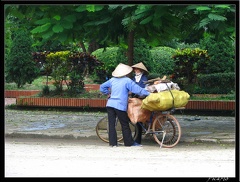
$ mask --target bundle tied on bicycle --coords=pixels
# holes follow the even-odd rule
[[[151,114],[152,111],[165,111],[169,109],[174,108],[185,107],[189,100],[190,96],[187,92],[183,91],[176,90],[173,90],[169,91],[164,91],[157,93],[152,93],[144,99],[142,100],[138,98],[129,98],[128,105],[128,110],[127,112],[130,119],[133,124],[135,124],[138,122],[145,122],[149,121]]]
[[[189,100],[190,96],[187,92],[178,90],[167,90],[169,91],[164,91],[156,93],[152,93],[144,99],[143,98],[141,108],[146,109],[150,111],[158,111],[156,110],[164,111],[173,108],[185,107]]]
[[[135,124],[138,122],[144,122],[148,121],[152,113],[152,111],[165,111],[170,109],[175,108],[185,107],[189,100],[190,96],[187,92],[183,91],[180,91],[180,88],[177,83],[173,83],[172,81],[166,79],[166,75],[162,78],[157,78],[149,80],[145,83],[146,85],[145,89],[152,93],[142,100],[137,98],[129,98],[128,105],[128,115],[132,123]]]
[[[129,98],[128,103],[128,111],[127,109],[128,116],[130,120],[133,124],[136,124],[138,122],[144,122],[148,121],[151,115],[151,111],[150,111],[146,109],[141,108],[142,102],[142,100],[138,98]]]

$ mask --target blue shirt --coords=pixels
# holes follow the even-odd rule
[[[114,77],[100,85],[100,92],[101,92],[106,95],[111,93],[111,95],[107,102],[107,107],[112,107],[118,109],[118,110],[127,111],[128,103],[128,93],[131,92],[137,94],[141,96],[147,96],[151,93],[145,89],[136,84],[133,80],[125,76],[126,77],[119,77],[121,78]]]

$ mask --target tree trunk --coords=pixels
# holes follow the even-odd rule
[[[128,35],[128,65],[131,66],[133,65],[133,61],[134,47],[134,31],[130,31]]]
[[[81,49],[82,47],[83,52],[87,52],[85,46],[83,42],[81,40],[80,45]]]
[[[88,50],[89,55],[90,54],[99,48],[99,44],[94,40],[92,40],[89,45]]]

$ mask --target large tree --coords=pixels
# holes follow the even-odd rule
[[[145,38],[156,45],[163,40],[177,35],[176,27],[177,19],[169,6],[165,5],[84,5],[37,5],[20,5],[13,8],[15,13],[17,9],[19,14],[13,13],[20,19],[25,19],[22,17],[28,17],[29,21],[28,26],[32,26],[32,32],[39,42],[43,44],[49,41],[63,43],[78,41],[85,51],[83,41],[89,42],[96,41],[103,45],[116,44],[126,45],[128,48],[129,65],[131,65],[133,60],[133,44],[134,38],[138,38],[142,37]],[[24,13],[28,10],[28,14]],[[166,34],[163,37],[162,34]]]
[[[78,42],[84,51],[88,51],[84,46],[88,42],[90,46],[97,47],[96,43],[100,44],[103,46],[116,45],[128,47],[128,62],[131,66],[133,62],[133,43],[135,38],[145,38],[150,45],[155,46],[163,45],[167,41],[177,38],[179,40],[190,42],[198,41],[202,36],[206,29],[218,37],[229,35],[235,35],[234,31],[235,10],[232,5],[183,5],[159,4],[155,5],[147,4],[140,5],[136,4],[116,5],[89,4],[89,5],[80,4],[74,5],[18,5],[13,8],[7,7],[6,12],[13,15],[19,19],[24,25],[28,25],[39,44],[45,43],[49,41],[56,43],[66,44],[70,42]],[[222,34],[222,28],[224,28],[224,34]],[[94,49],[88,49],[90,52]]]
[[[235,20],[236,22],[236,7],[232,4],[212,4],[210,5],[188,5],[187,10],[188,14],[195,15],[193,16],[198,18],[194,20],[194,26],[193,26],[196,31],[200,31],[207,32],[216,38],[214,39],[219,41],[227,38],[234,39],[235,39],[236,27]]]

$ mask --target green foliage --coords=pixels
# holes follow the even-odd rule
[[[162,76],[165,75],[173,74],[174,65],[175,65],[174,61],[172,58],[173,53],[174,55],[175,49],[168,47],[156,47],[150,50],[153,60],[154,61],[150,64],[151,68],[151,72],[154,73],[156,73]]]
[[[49,67],[52,72],[51,71],[51,75],[54,80],[54,85],[59,92],[63,91],[62,90],[62,84],[65,79],[66,82],[68,71],[69,73],[69,69],[71,66],[70,62],[68,60],[68,56],[69,58],[70,51],[62,51],[54,53],[49,53],[46,57],[46,67]]]
[[[42,90],[45,85],[42,85],[47,83],[45,83],[46,81],[46,76],[41,76],[37,77],[31,84],[26,84],[24,85],[20,88],[18,88],[16,83],[13,82],[9,83],[5,83],[5,88],[3,89],[8,90]],[[54,86],[52,85],[48,85],[50,89],[54,89]],[[51,78],[52,77],[48,78],[51,79]]]
[[[69,48],[68,44],[63,44],[59,41],[57,40],[51,41],[53,40],[48,40],[44,42],[39,43],[41,42],[37,41],[35,41],[34,45],[38,51],[42,52],[45,51],[52,51],[50,52],[61,51],[68,50],[68,46]]]
[[[227,101],[232,100],[232,101],[236,100],[235,93],[232,93],[228,94],[224,95],[226,94],[221,94],[214,96],[216,97],[211,97],[204,94],[200,97],[192,95],[194,96],[191,96],[191,100],[221,100],[221,101],[225,100]]]
[[[5,45],[4,49],[5,55],[6,60],[7,58],[10,54],[10,49],[12,45],[11,46],[12,42],[12,38],[11,40],[12,31],[11,33],[10,28],[11,24],[9,22],[8,20],[5,24],[5,33],[4,37]]]
[[[174,78],[176,82],[180,84],[180,87],[186,84],[190,84],[195,82],[197,74],[202,73],[205,71],[208,60],[208,55],[206,50],[202,50],[198,48],[194,49],[186,48],[187,49],[177,50],[173,56],[174,61],[175,59],[174,74]]]
[[[164,76],[163,74],[159,73],[149,73],[148,76],[148,80],[158,78],[158,77],[161,78]]]
[[[195,93],[208,94],[228,94],[234,92],[236,88],[235,83],[235,76],[236,76],[234,72],[231,72],[227,73],[219,73],[205,74],[201,74],[197,75],[197,83],[198,87],[196,88],[195,89]]]
[[[191,44],[183,42],[179,42],[179,40],[175,39],[173,39],[165,43],[165,46],[167,46],[174,49],[182,49],[189,48],[193,49],[195,48],[199,48],[199,44],[197,43],[191,43]]]
[[[73,95],[77,93],[81,93],[84,89],[84,85],[83,78],[84,78],[82,74],[79,74],[82,72],[78,72],[78,68],[76,67],[74,67],[74,71],[73,69],[68,75],[69,75],[69,80],[71,80],[69,84],[67,84],[69,89],[68,90],[69,94],[72,95]]]
[[[187,7],[189,14],[193,10],[194,14],[198,16],[198,20],[195,26],[197,30],[198,29],[203,29],[213,36],[216,41],[220,41],[225,37],[235,37],[236,30],[234,21],[236,14],[235,16],[236,9],[235,5],[225,4],[227,5],[216,5],[212,4],[214,5],[191,5]]]
[[[129,64],[128,63],[127,56],[127,49],[120,47],[107,47],[106,49],[102,48],[99,49],[91,53],[95,56],[105,64],[101,66],[103,67],[98,67],[99,70],[101,70],[105,71],[103,75],[96,80],[94,80],[98,82],[102,82],[107,79],[112,77],[112,72],[116,67],[119,63]],[[151,69],[152,61],[150,50],[150,48],[144,39],[135,39],[134,44],[134,59],[133,64],[135,64],[139,62],[143,62],[143,63],[147,68],[150,73]]]
[[[208,51],[208,56],[209,54],[210,59],[207,65],[207,73],[217,73],[230,72],[234,72],[235,68],[235,47],[233,42],[229,39],[223,38],[223,40],[219,41],[215,41],[214,38],[213,38],[209,36],[205,36],[205,38],[200,41],[200,47]]]
[[[50,89],[48,85],[45,85],[42,90],[42,94],[45,95],[49,95],[50,91]]]
[[[39,76],[39,70],[32,58],[32,52],[34,52],[34,48],[32,47],[33,41],[30,35],[25,31],[20,31],[15,34],[10,51],[10,52],[6,60],[6,73],[5,71],[6,77],[6,81],[9,82],[14,82],[16,83],[18,88],[22,87],[23,85],[27,83],[31,83],[33,80]]]
[[[135,64],[141,62],[145,65],[149,72],[152,72],[151,67],[153,61],[152,60],[152,56],[150,51],[150,47],[147,43],[143,38],[139,38],[141,39],[134,39],[134,57],[133,64]]]
[[[36,62],[41,63],[41,65],[44,69],[45,73],[47,73],[47,79],[50,74],[53,79],[55,88],[54,93],[58,95],[63,93],[63,83],[66,83],[68,95],[74,95],[83,92],[84,88],[84,79],[89,73],[93,73],[95,71],[96,75],[100,74],[96,68],[102,66],[102,62],[96,59],[96,57],[84,52],[77,52],[63,51],[52,53],[48,52],[40,53],[39,52],[32,54]]]
[[[92,52],[92,55],[97,56],[95,57],[103,63],[103,65],[97,68],[98,71],[102,73],[99,77],[95,77],[95,81],[99,82],[99,83],[104,81],[107,79],[112,77],[112,72],[115,68],[115,67],[122,61],[116,58],[122,53],[118,53],[121,52],[118,47],[107,47],[106,49],[102,48],[95,50],[97,51]],[[127,63],[126,61],[125,64]]]
[[[50,75],[51,73],[51,65],[48,66],[46,63],[46,59],[47,55],[51,52],[49,51],[46,51],[42,52],[34,52],[32,53],[33,59],[36,63],[36,64],[40,70],[40,74],[43,75]]]

